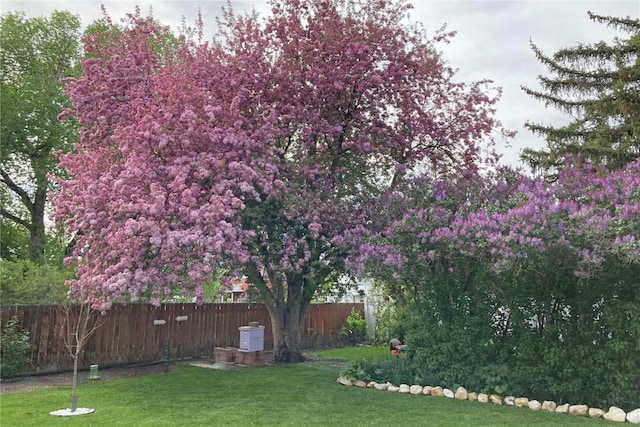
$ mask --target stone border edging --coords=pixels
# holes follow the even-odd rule
[[[593,418],[602,418],[609,421],[636,424],[640,424],[640,407],[626,414],[621,408],[611,406],[607,412],[599,408],[590,408],[585,405],[572,405],[568,404],[558,405],[552,401],[545,401],[541,403],[536,400],[530,400],[526,397],[502,396],[495,394],[468,392],[463,386],[454,391],[438,386],[427,386],[402,384],[398,386],[388,383],[379,383],[372,381],[368,383],[361,380],[352,381],[346,377],[340,376],[336,381],[342,385],[376,389],[415,395],[425,395],[475,401],[500,405],[528,408],[534,410],[567,414],[577,416],[587,416]]]

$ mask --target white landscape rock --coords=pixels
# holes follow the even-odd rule
[[[375,388],[376,382],[374,381],[372,381],[367,384],[367,388]]]
[[[375,389],[378,390],[387,390],[389,386],[389,383],[375,383],[374,386]]]
[[[519,397],[514,400],[514,405],[517,407],[521,407],[526,408],[528,407],[529,399],[526,397]]]
[[[633,424],[640,424],[640,408],[634,410],[629,412],[626,417],[626,421]]]
[[[485,393],[479,393],[477,397],[478,397],[478,402],[483,403],[488,403],[489,399],[489,396]]]
[[[529,409],[537,411],[538,410],[540,410],[542,405],[541,404],[538,400],[530,400],[528,403],[528,405]]]
[[[454,398],[454,392],[451,390],[446,388],[444,389],[443,390],[443,395],[448,398]]]
[[[407,384],[401,384],[399,387],[399,393],[406,394],[408,394],[410,391],[410,386]]]
[[[478,394],[475,392],[469,392],[468,395],[468,400],[470,401],[474,401],[478,400]]]
[[[580,416],[586,416],[588,413],[588,407],[585,405],[570,405],[569,408],[569,412],[567,412],[571,415]]]
[[[603,410],[599,408],[589,408],[588,413],[589,417],[594,418],[601,418],[604,414],[604,410]]]
[[[490,402],[497,405],[502,405],[503,403],[503,398],[500,396],[496,394],[491,394],[489,397]]]
[[[555,412],[557,413],[561,413],[568,414],[569,410],[569,404],[567,403],[565,404],[563,404],[556,407]]]
[[[361,380],[358,380],[353,384],[357,387],[365,388],[367,387],[367,383]]]
[[[431,395],[433,387],[431,386],[424,386],[422,390],[422,394],[425,395]]]
[[[604,415],[603,413],[603,418],[609,421],[620,422],[625,422],[626,418],[626,413],[620,408],[613,406],[611,406],[608,411]]]
[[[546,400],[542,403],[541,410],[544,411],[551,412],[555,412],[557,405],[554,401],[550,401]]]
[[[389,385],[387,389],[387,391],[392,392],[397,392],[401,389],[397,386],[391,385]]]
[[[455,398],[459,400],[467,400],[469,395],[467,391],[464,387],[460,386],[461,387],[458,387],[454,395]]]
[[[504,404],[507,406],[515,406],[515,397],[513,396],[506,396],[504,399]]]
[[[413,395],[418,395],[422,394],[423,390],[423,387],[419,385],[411,385],[409,392]]]
[[[347,378],[345,377],[339,377],[338,379],[338,383],[340,383],[342,385],[348,386],[352,386],[353,384],[353,382]]]
[[[444,396],[443,389],[442,387],[438,386],[431,388],[431,395],[435,397],[440,397]]]

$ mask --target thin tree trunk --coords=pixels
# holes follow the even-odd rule
[[[77,351],[73,358],[74,365],[73,368],[72,389],[72,393],[71,412],[75,412],[77,408],[78,397],[77,396],[78,373],[78,361],[79,355]]]

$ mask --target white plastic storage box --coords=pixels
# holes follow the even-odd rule
[[[243,326],[239,327],[240,335],[240,342],[239,351],[246,352],[264,351],[264,326],[259,326],[255,327],[249,326]]]

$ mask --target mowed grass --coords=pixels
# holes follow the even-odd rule
[[[79,386],[79,406],[95,408],[94,414],[71,417],[53,417],[48,412],[68,407],[70,402],[70,387],[14,394],[0,396],[0,426],[207,426],[231,425],[240,426],[368,426],[395,425],[448,426],[589,426],[609,424],[605,421],[559,414],[535,412],[527,409],[425,396],[416,396],[376,390],[341,386],[336,383],[337,372],[320,363],[312,363],[227,370],[217,370],[179,364],[170,373],[143,377],[86,384]],[[342,355],[347,359],[386,357],[386,349],[378,347],[360,347],[315,353],[316,359],[336,360]]]

